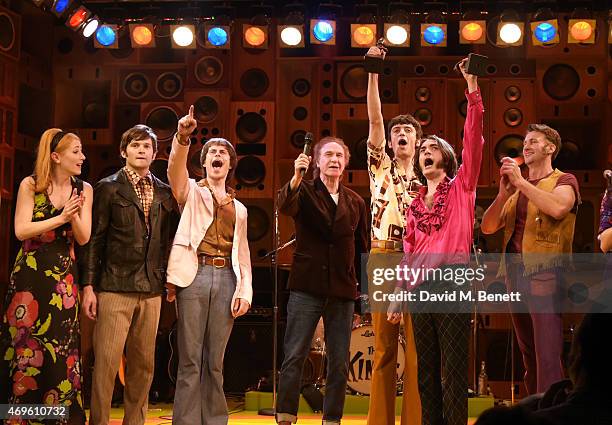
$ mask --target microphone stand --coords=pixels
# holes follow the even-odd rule
[[[277,368],[278,350],[278,323],[279,319],[278,298],[278,270],[277,253],[295,243],[296,239],[295,237],[280,246],[280,238],[278,212],[278,195],[280,190],[275,198],[274,207],[274,239],[273,243],[274,249],[265,254],[262,258],[270,258],[273,271],[274,288],[273,301],[273,370],[272,374],[273,386],[273,403],[271,408],[260,408],[257,414],[265,416],[275,416],[277,392],[277,376],[278,372]]]

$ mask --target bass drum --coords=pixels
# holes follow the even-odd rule
[[[348,387],[356,393],[366,395],[371,394],[371,382],[373,370],[374,357],[375,337],[373,326],[369,324],[365,324],[354,328],[351,334],[349,360]],[[398,342],[397,369],[397,378],[398,382],[402,382],[405,365],[405,350],[403,337],[400,335]]]

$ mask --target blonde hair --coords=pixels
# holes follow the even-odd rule
[[[42,135],[39,142],[33,176],[35,183],[34,191],[37,193],[45,192],[51,184],[51,173],[53,165],[51,158],[51,146],[53,139],[58,133],[63,132],[61,129],[56,128],[52,128],[45,131]],[[61,138],[55,149],[53,152],[59,153],[65,150],[69,147],[69,141],[72,139],[80,139],[75,133],[65,133]]]

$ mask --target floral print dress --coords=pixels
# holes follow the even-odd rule
[[[67,224],[24,241],[18,254],[12,271],[2,319],[0,326],[2,338],[0,357],[5,362],[0,366],[8,370],[8,403],[13,404],[60,404],[69,406],[69,420],[47,421],[43,423],[84,424],[84,417],[81,387],[79,296],[76,275],[76,265],[71,225]],[[37,193],[34,198],[33,221],[42,221],[61,214],[61,210],[55,208],[45,193]],[[12,422],[23,424],[42,423],[38,420]],[[73,186],[82,188],[82,182],[73,180]]]

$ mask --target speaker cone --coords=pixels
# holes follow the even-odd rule
[[[257,68],[253,68],[246,71],[242,74],[240,81],[240,85],[241,89],[248,97],[255,98],[262,96],[267,90],[269,86],[269,79],[266,73],[262,70]]]
[[[305,145],[305,139],[306,131],[302,130],[297,130],[292,133],[292,134],[290,138],[291,145],[298,149],[303,149],[304,143]]]
[[[420,108],[415,112],[414,116],[417,121],[424,127],[428,126],[432,121],[432,114],[430,110],[426,108]]]
[[[292,92],[295,96],[299,97],[303,97],[309,94],[311,89],[311,86],[309,81],[305,79],[301,78],[296,80],[295,80],[292,85]]]
[[[219,105],[215,99],[209,96],[203,96],[194,101],[194,115],[197,121],[205,123],[213,121],[217,117]]]
[[[15,42],[15,30],[13,22],[11,18],[5,13],[0,12],[0,51],[9,51],[13,46]]]
[[[554,163],[556,168],[571,169],[580,169],[584,167],[582,159],[583,156],[580,148],[576,142],[571,140],[563,140],[561,146],[559,153],[555,159]]]
[[[165,72],[160,75],[157,79],[156,84],[156,91],[159,96],[164,99],[171,99],[175,98],[180,95],[183,87],[183,81],[180,75],[174,72]]]
[[[197,62],[194,69],[194,73],[197,80],[204,85],[211,85],[215,84],[220,81],[223,76],[223,64],[218,58],[211,56],[200,58]]]
[[[108,127],[108,113],[109,105],[103,102],[95,100],[88,103],[84,106],[83,113],[83,120],[86,128],[103,128]]]
[[[267,124],[264,118],[260,114],[253,112],[247,112],[238,119],[236,123],[236,133],[240,141],[248,143],[257,143],[263,140],[267,132]]]
[[[547,69],[543,77],[543,84],[544,90],[553,100],[567,100],[574,96],[578,91],[580,84],[580,77],[577,71],[571,66],[564,64],[556,64]]]
[[[149,90],[149,81],[145,74],[141,73],[131,73],[124,79],[123,88],[123,92],[128,98],[136,100],[141,99],[147,95]]]
[[[505,91],[504,93],[505,99],[509,102],[514,102],[518,101],[521,97],[521,91],[519,87],[515,86],[508,86]]]
[[[368,75],[362,64],[357,65],[353,65],[347,68],[342,75],[340,81],[340,88],[343,94],[347,97],[354,100],[365,100],[367,93]]]
[[[270,220],[265,210],[259,206],[251,205],[247,205],[248,216],[247,219],[247,238],[249,242],[255,242],[261,240],[270,230]]]
[[[192,149],[189,154],[188,169],[190,176],[198,178],[203,178],[204,174],[203,168],[200,161],[201,151],[201,145],[197,145],[197,149]]]
[[[420,87],[416,89],[415,94],[415,99],[419,102],[426,102],[430,100],[431,94],[431,90],[427,87]]]
[[[266,172],[265,165],[260,158],[253,156],[245,156],[238,161],[235,174],[236,180],[242,185],[248,187],[253,187],[258,185],[264,180]]]
[[[523,116],[521,110],[517,108],[509,108],[504,113],[504,122],[507,126],[511,127],[515,127],[520,125],[523,120]]]
[[[161,159],[156,159],[151,163],[150,170],[153,175],[168,185],[167,171],[168,165],[168,160],[159,158]]]
[[[505,157],[509,157],[514,159],[519,165],[523,165],[524,161],[522,149],[523,149],[523,137],[516,135],[507,135],[502,138],[495,146],[495,158],[498,164],[501,164],[501,160]]]
[[[163,105],[152,110],[147,116],[145,120],[145,124],[154,130],[160,141],[169,140],[174,134],[176,130],[178,122],[178,117],[176,112],[170,108]]]

